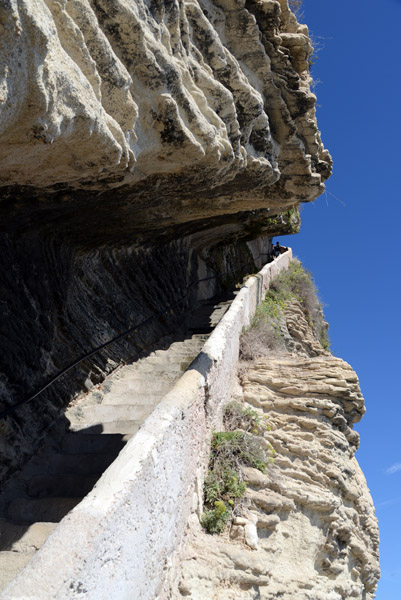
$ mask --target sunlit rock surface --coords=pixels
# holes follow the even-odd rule
[[[6,197],[35,195],[60,204],[72,189],[83,192],[75,197],[83,209],[89,200],[95,204],[123,201],[135,204],[135,215],[126,210],[124,216],[143,229],[145,225],[179,223],[254,209],[283,210],[301,201],[311,201],[324,190],[322,183],[330,173],[331,160],[321,143],[314,112],[315,96],[310,90],[309,61],[312,50],[306,25],[299,25],[284,0],[199,2],[195,1],[68,0],[10,0],[0,8],[0,184]]]
[[[359,435],[351,428],[364,414],[364,403],[356,374],[348,364],[311,344],[311,332],[295,304],[286,311],[288,341],[295,341],[294,351],[256,361],[242,378],[242,393],[244,401],[267,415],[272,430],[265,435],[278,454],[265,475],[253,468],[243,468],[243,475],[248,485],[243,513],[223,535],[209,535],[202,531],[196,513],[190,519],[184,557],[172,596],[176,598],[235,600],[273,600],[279,598],[283,600],[366,600],[374,598],[379,574],[377,521],[366,481],[354,456],[359,443]]]

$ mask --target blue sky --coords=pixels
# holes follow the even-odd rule
[[[311,204],[305,205],[302,214],[303,226],[299,235],[280,238],[280,242],[291,246],[294,252],[313,273],[325,306],[333,353],[349,362],[358,374],[367,409],[364,419],[356,427],[362,437],[357,457],[366,477],[375,505],[380,528],[382,577],[378,587],[377,600],[401,600],[401,380],[397,379],[401,371],[401,283],[400,279],[401,187],[401,101],[401,0],[331,0],[304,0],[302,22],[307,24],[318,48],[317,59],[312,68],[313,77],[321,82],[316,87],[318,102],[318,122],[324,143],[334,158],[334,172],[327,184],[327,192]]]

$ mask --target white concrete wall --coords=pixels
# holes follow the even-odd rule
[[[63,519],[44,545],[20,574],[0,595],[1,600],[83,599],[88,600],[155,600],[162,590],[166,572],[179,544],[190,513],[195,508],[197,479],[206,467],[211,430],[219,421],[222,406],[230,398],[238,361],[239,337],[243,327],[248,325],[273,276],[288,266],[293,253],[289,250],[247,281],[193,363],[169,393],[159,404],[84,500]]]

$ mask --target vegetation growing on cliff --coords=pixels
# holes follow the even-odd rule
[[[241,341],[241,359],[248,361],[263,356],[278,353],[285,350],[285,312],[288,305],[295,300],[298,302],[315,338],[321,345],[324,350],[329,350],[329,340],[327,332],[327,324],[324,318],[322,306],[311,273],[304,269],[301,263],[297,260],[293,260],[288,269],[282,272],[272,280],[264,301],[260,304],[256,311],[255,316],[249,329],[242,334]]]
[[[300,11],[302,7],[303,0],[289,0],[288,5],[289,3],[289,7],[294,14],[298,17],[300,13]]]
[[[261,417],[256,411],[237,402],[233,402],[227,405],[224,415],[224,424],[227,431],[215,432],[212,437],[209,467],[204,486],[204,496],[205,508],[201,521],[203,527],[210,533],[221,533],[236,512],[240,510],[241,500],[246,490],[246,485],[242,477],[241,466],[250,466],[265,473],[268,463],[272,461],[275,454],[274,448],[262,437],[269,428],[266,419]]]

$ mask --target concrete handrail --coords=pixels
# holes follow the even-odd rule
[[[165,396],[87,496],[63,519],[40,550],[0,596],[0,600],[42,600],[55,599],[116,600],[153,599],[162,597],[166,571],[180,543],[190,513],[197,508],[202,476],[207,464],[211,431],[219,422],[222,407],[230,397],[237,367],[241,330],[249,324],[273,277],[288,266],[293,255],[289,249],[249,279],[239,292],[226,313],[207,340],[201,352],[169,393]]]

